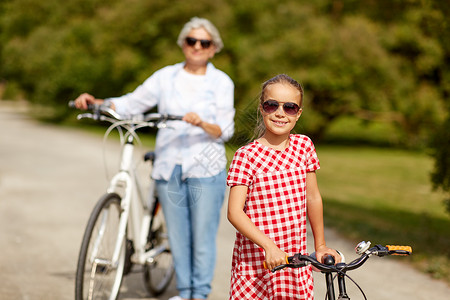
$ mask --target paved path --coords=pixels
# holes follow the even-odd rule
[[[0,300],[65,300],[74,298],[74,277],[78,251],[87,218],[98,196],[102,194],[107,184],[102,157],[102,137],[78,131],[40,124],[23,114],[17,106],[6,102],[0,102],[0,205]],[[450,289],[446,284],[432,279],[399,262],[404,258],[385,259],[375,257],[368,261],[363,269],[350,274],[362,287],[368,299],[448,299]],[[226,220],[224,206],[218,237],[218,262],[210,300],[227,299],[234,231]],[[151,300],[145,292],[141,274],[136,272],[125,278],[120,299],[138,299]],[[342,250],[349,260],[356,257],[352,254],[354,245],[350,245],[331,231],[326,231],[328,244]],[[322,275],[316,273],[316,299],[324,299]],[[360,293],[348,282],[351,299],[363,299]],[[164,300],[176,294],[173,283],[168,292],[159,298]],[[109,149],[114,153],[118,153],[117,147],[113,144]]]

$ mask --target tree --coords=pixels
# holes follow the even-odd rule
[[[404,0],[386,1],[360,0],[327,0],[309,1],[287,0],[197,0],[193,6],[189,1],[141,0],[69,0],[65,1],[5,0],[0,3],[0,81],[19,88],[32,103],[61,109],[55,116],[65,117],[67,101],[82,92],[90,92],[100,97],[114,96],[129,92],[157,69],[182,60],[183,56],[175,41],[181,27],[189,18],[196,15],[211,19],[219,28],[225,43],[224,51],[214,58],[213,63],[231,76],[236,86],[236,105],[238,113],[237,132],[245,138],[251,136],[248,119],[252,114],[244,110],[254,110],[262,82],[279,73],[286,73],[299,80],[305,87],[305,113],[300,122],[301,131],[319,141],[335,121],[347,116],[365,123],[384,122],[395,125],[404,138],[399,143],[411,146],[424,145],[436,125],[441,123],[446,114],[443,106],[450,93],[450,69],[446,67],[450,59],[450,44],[446,38],[448,34],[447,8],[440,1]]]
[[[434,136],[433,143],[433,157],[435,162],[434,165],[434,169],[431,175],[431,178],[434,185],[435,189],[440,189],[446,193],[448,198],[444,200],[448,214],[450,212],[450,116],[436,132]]]
[[[236,69],[236,80],[241,87],[246,87],[239,95],[248,102],[257,97],[260,87],[253,82],[262,82],[277,73],[287,73],[301,81],[306,91],[305,113],[300,125],[302,130],[319,142],[333,122],[346,115],[368,122],[382,122],[394,124],[402,135],[401,143],[410,146],[424,145],[432,129],[443,120],[445,115],[443,107],[445,99],[440,78],[432,77],[445,70],[446,53],[438,39],[431,38],[422,24],[443,20],[441,12],[422,8],[419,2],[394,1],[394,13],[381,14],[386,10],[387,2],[362,1],[371,7],[346,5],[349,1],[321,1],[315,4],[293,1],[261,1],[257,4],[247,1],[233,3],[232,24],[246,24],[232,34],[239,42],[232,46]],[[245,127],[245,119],[240,126]]]

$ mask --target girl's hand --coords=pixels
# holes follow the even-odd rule
[[[327,255],[329,255],[333,256],[335,260],[335,264],[340,263],[341,261],[341,257],[336,251],[336,250],[329,248],[326,246],[322,246],[317,249],[316,250],[316,257],[319,262],[322,262],[323,257]]]
[[[265,252],[265,265],[267,269],[271,270],[277,266],[282,264],[286,264],[286,262],[288,254],[281,250],[275,245],[273,245],[273,247],[268,248]]]

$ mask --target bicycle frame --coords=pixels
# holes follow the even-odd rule
[[[349,296],[347,294],[345,280],[345,271],[340,271],[342,272],[337,273],[338,289],[339,293],[338,300],[350,300]],[[325,279],[327,290],[327,299],[330,300],[334,300],[336,299],[334,286],[333,277],[332,273],[328,272],[321,272],[325,274]]]
[[[127,140],[122,149],[120,169],[118,173],[114,175],[107,190],[108,193],[116,192],[122,196],[121,207],[122,211],[120,219],[118,237],[113,256],[112,265],[116,267],[120,255],[122,244],[125,240],[127,236],[127,230],[131,230],[129,236],[132,238],[135,249],[135,253],[132,257],[132,262],[142,265],[160,252],[164,251],[166,247],[162,246],[146,253],[145,249],[148,233],[150,229],[151,217],[150,213],[155,204],[155,200],[153,190],[155,186],[151,186],[148,195],[147,204],[143,198],[143,193],[137,176],[133,167],[134,139],[132,135],[129,135]]]

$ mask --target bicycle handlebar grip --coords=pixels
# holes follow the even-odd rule
[[[170,120],[182,120],[183,118],[183,116],[173,115],[169,115],[171,114],[167,115],[167,118]]]
[[[331,255],[327,255],[323,257],[323,263],[327,265],[334,265],[335,263],[335,258]]]
[[[76,108],[75,102],[74,100],[70,100],[68,103],[68,107],[71,108]],[[95,104],[88,103],[88,110],[94,110],[96,106],[95,105]]]
[[[285,257],[286,264],[289,264],[290,263],[289,260],[288,256]],[[267,269],[267,266],[265,260],[263,263],[264,269]]]
[[[390,254],[395,255],[409,255],[412,253],[412,249],[411,246],[407,246],[391,245],[386,245],[387,249],[388,247],[389,252],[393,252]]]

